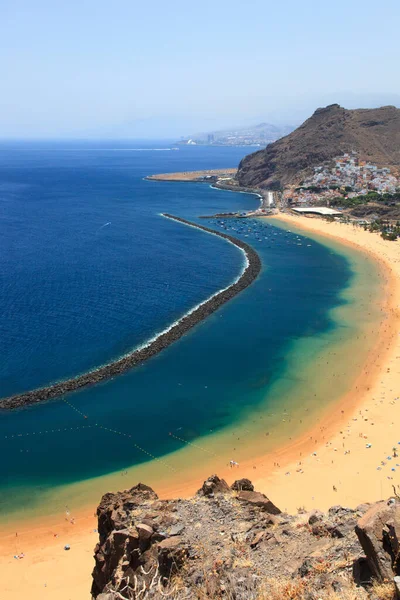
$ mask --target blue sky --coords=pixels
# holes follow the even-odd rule
[[[298,123],[319,106],[337,102],[348,107],[400,104],[400,46],[398,39],[400,3],[394,0],[338,0],[330,2],[284,0],[214,1],[191,2],[180,0],[95,0],[0,0],[0,137],[57,137],[62,136],[103,137],[158,137],[184,135],[197,130],[268,121],[278,123]]]

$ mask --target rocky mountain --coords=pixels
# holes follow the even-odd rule
[[[256,186],[273,189],[279,189],[289,184],[298,183],[313,167],[349,152],[356,151],[361,158],[379,166],[400,167],[400,109],[393,106],[385,106],[380,108],[348,110],[336,104],[325,107],[317,109],[314,114],[292,133],[270,144],[264,149],[247,156],[240,163],[237,177],[240,185],[252,187]]]
[[[248,479],[236,480],[231,487],[215,475],[206,480],[193,499],[160,500],[150,487],[140,484],[124,492],[104,494],[97,511],[99,542],[95,550],[95,567],[93,573],[92,598],[99,600],[139,600],[169,598],[173,600],[290,600],[395,600],[399,580],[400,501],[397,497],[371,505],[362,505],[354,510],[338,506],[333,507],[325,514],[315,510],[308,512],[300,509],[296,515],[283,514],[264,494],[256,492]]]

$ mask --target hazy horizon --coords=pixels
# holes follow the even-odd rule
[[[397,39],[397,19],[400,9],[393,0],[385,0],[378,5],[370,0],[338,1],[333,8],[306,0],[300,5],[293,0],[278,5],[254,0],[249,11],[239,2],[205,0],[193,19],[195,8],[179,0],[173,0],[167,5],[156,0],[145,5],[134,5],[126,0],[120,0],[112,7],[103,0],[63,4],[42,0],[32,3],[27,0],[5,0],[0,10],[1,53],[0,72],[4,84],[0,100],[0,139],[178,139],[195,133],[262,123],[297,126],[321,106],[338,103],[347,108],[369,108],[390,104],[400,107],[400,81],[395,76],[400,55]]]

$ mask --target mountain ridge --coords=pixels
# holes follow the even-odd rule
[[[239,163],[237,178],[241,186],[257,186],[268,189],[282,189],[287,185],[299,182],[312,168],[341,155],[354,151],[363,159],[379,166],[400,167],[400,109],[390,105],[372,109],[344,109],[338,103],[316,109],[312,116],[295,130],[284,137],[270,144],[265,148],[247,156]]]

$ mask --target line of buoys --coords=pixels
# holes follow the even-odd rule
[[[69,427],[53,429],[41,431],[37,431],[24,433],[13,434],[9,435],[5,435],[3,439],[12,439],[30,436],[48,434],[52,433],[56,433],[64,431],[75,431],[95,427],[92,425],[84,425],[80,426],[74,427]]]
[[[62,398],[62,401],[75,411],[86,419],[89,418],[83,412],[78,409],[67,400],[64,398]]]
[[[46,433],[56,433],[64,431],[75,431],[80,429],[97,427],[98,428],[122,436],[129,438],[133,446],[152,459],[160,462],[173,471],[177,470],[163,460],[155,456],[134,442],[131,434],[116,430],[102,425],[96,422],[92,425],[88,425],[66,428],[61,428],[41,431],[37,432],[38,431],[10,435],[3,438],[6,439],[14,439],[18,437],[34,436]],[[89,417],[77,408],[70,402],[64,398],[62,398],[63,402],[76,412],[86,419]]]
[[[141,447],[133,441],[131,435],[120,431],[109,428],[96,423],[95,425],[99,428],[109,432],[129,438],[132,442],[132,445],[139,450],[151,458],[163,464],[172,471],[176,471],[176,469],[171,466],[163,460],[157,457]]]
[[[215,453],[200,446],[184,439],[170,432],[169,431],[169,436],[170,436],[184,443],[193,447],[209,454],[213,456],[217,456]]]

